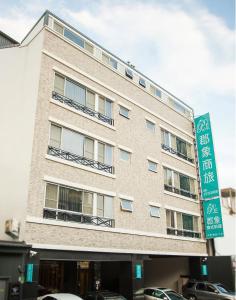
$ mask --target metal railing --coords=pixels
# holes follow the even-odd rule
[[[71,153],[55,147],[49,145],[48,148],[48,154],[53,156],[61,158],[66,160],[72,162],[86,166],[88,166],[98,170],[103,171],[107,173],[114,174],[114,167],[88,158]]]
[[[50,219],[58,220],[61,221],[74,222],[92,225],[108,227],[115,227],[115,221],[114,219],[104,218],[105,217],[92,216],[74,212],[61,210],[58,209],[44,208],[43,213],[43,218]]]
[[[180,194],[181,195],[195,200],[197,199],[197,195],[193,193],[192,193],[189,191],[187,191],[183,189],[179,189],[173,186],[170,186],[166,184],[164,184],[164,188],[165,190],[176,194]]]
[[[171,228],[167,228],[167,234],[172,235],[187,237],[196,238],[201,238],[201,233],[199,232],[197,232],[189,230],[179,229]]]
[[[194,163],[194,159],[187,156],[181,153],[167,145],[163,144],[162,145],[162,149],[171,153],[172,154],[179,156],[179,157],[192,163]]]
[[[79,110],[86,114],[87,114],[98,119],[103,122],[107,123],[112,126],[114,126],[114,120],[111,118],[102,114],[102,113],[96,111],[90,108],[71,99],[54,91],[52,93],[52,97],[53,99],[65,104],[77,110]]]

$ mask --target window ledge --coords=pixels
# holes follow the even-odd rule
[[[183,196],[179,194],[174,193],[164,190],[164,194],[165,194],[175,197],[183,199],[197,204],[198,202],[199,204],[199,200],[194,200],[190,198]]]
[[[158,208],[162,207],[162,204],[161,204],[157,202],[148,202],[148,205],[158,207]]]
[[[115,180],[116,176],[115,175],[106,173],[92,168],[81,165],[71,162],[68,161],[60,158],[54,157],[50,155],[46,154],[45,157],[47,159],[56,162],[60,163],[73,167],[84,170],[94,173],[102,175],[107,177],[114,178]]]
[[[50,102],[63,108],[67,110],[82,116],[97,123],[106,127],[115,131],[116,131],[116,129],[115,127],[98,120],[99,119],[97,119],[86,114],[81,111],[75,109],[70,107],[69,106],[59,102],[60,101],[55,100],[51,98],[50,101]]]
[[[176,155],[173,154],[168,151],[166,151],[163,149],[161,149],[161,152],[166,154],[185,163],[193,167],[196,167],[195,164],[192,163],[186,160],[181,158]]]

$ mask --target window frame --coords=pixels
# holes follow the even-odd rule
[[[130,163],[131,161],[131,155],[132,153],[124,149],[120,148],[119,149],[119,157],[121,161],[128,162]],[[128,159],[125,159],[121,157],[121,154],[122,152],[128,154]]]
[[[143,87],[144,88],[146,88],[146,82],[144,78],[140,77],[139,78],[139,85]]]
[[[158,165],[157,163],[149,159],[148,160],[148,171],[155,173],[157,173],[157,169]],[[156,168],[154,169],[150,168],[150,163],[153,164],[155,164]]]
[[[125,119],[130,119],[129,115],[130,111],[127,107],[120,105],[119,106],[119,115],[122,115],[120,116],[127,118]],[[122,109],[124,109],[127,113],[127,115],[123,113],[122,114]]]
[[[156,218],[160,218],[160,207],[152,205],[149,205],[150,215],[152,217]],[[154,210],[157,209],[157,214],[153,213],[152,210],[153,208]]]
[[[134,75],[133,74],[132,70],[128,68],[126,68],[125,71],[125,75],[129,78],[133,80]]]
[[[150,132],[155,133],[156,129],[156,123],[148,119],[144,119],[146,120],[146,127]],[[151,126],[153,127],[149,127],[148,124]]]
[[[120,200],[121,210],[124,211],[131,212],[132,214],[133,210],[133,200],[122,198],[120,198]],[[129,208],[125,208],[123,204],[124,204],[125,201],[130,204],[130,210]]]

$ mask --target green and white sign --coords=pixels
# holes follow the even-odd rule
[[[219,191],[217,174],[215,158],[213,142],[211,128],[209,113],[206,114],[199,117],[195,118],[194,123],[195,123],[196,139],[197,145],[199,166],[201,183],[202,199],[210,199],[215,197],[219,197]]]
[[[224,235],[222,218],[221,211],[221,207],[220,200],[221,199],[217,198],[212,200],[203,201],[204,220],[205,226],[205,233],[206,239],[210,239],[218,237],[223,237]]]

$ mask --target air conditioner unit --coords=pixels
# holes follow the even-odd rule
[[[5,225],[5,233],[9,235],[13,238],[17,238],[19,237],[20,227],[20,222],[17,220],[13,218],[13,219],[6,220]]]

